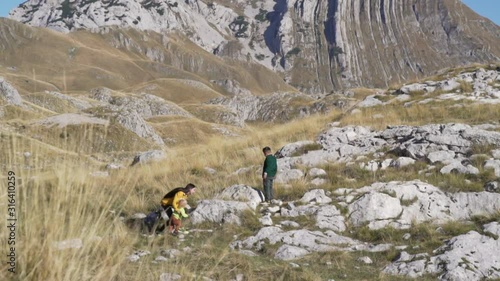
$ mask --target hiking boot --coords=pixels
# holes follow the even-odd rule
[[[189,234],[189,230],[188,232],[185,228],[180,228],[179,231],[179,233],[185,234]]]
[[[176,236],[180,233],[178,231],[174,231],[170,233],[174,236]]]

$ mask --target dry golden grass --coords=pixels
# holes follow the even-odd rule
[[[404,107],[398,103],[393,104],[382,107],[362,108],[360,113],[353,114],[345,116],[341,121],[341,125],[366,125],[378,130],[383,129],[390,125],[422,125],[432,123],[449,123],[460,122],[468,124],[477,124],[488,123],[492,120],[500,120],[500,111],[498,105],[488,105],[468,104],[464,106],[452,106],[458,104],[455,102],[439,102],[441,103],[417,104],[408,107]],[[380,114],[383,116],[381,119]]]
[[[221,95],[224,90],[211,84],[210,80],[231,79],[238,81],[241,85],[256,94],[267,94],[277,91],[297,91],[284,83],[280,76],[260,65],[222,59],[214,56],[178,34],[161,35],[154,32],[143,32],[135,30],[112,30],[105,34],[96,34],[86,31],[78,31],[67,35],[44,29],[32,28],[9,19],[0,19],[0,34],[5,37],[5,43],[0,60],[0,73],[18,89],[22,95],[47,90],[63,92],[88,91],[96,87],[106,87],[116,90],[132,89],[137,91],[143,85],[159,83],[160,88],[154,93],[176,102],[197,102]],[[196,81],[206,85],[208,89],[188,85],[179,80]],[[148,50],[153,50],[160,54],[158,58],[146,55]],[[14,71],[6,67],[15,67]]]
[[[407,108],[386,105],[383,114],[389,118],[379,121],[368,116],[377,113],[376,108],[362,110],[361,115],[344,115],[340,112],[333,112],[327,115],[318,115],[284,124],[253,123],[244,130],[238,138],[215,136],[206,130],[207,123],[184,118],[152,118],[151,123],[175,134],[181,134],[182,128],[189,128],[182,137],[196,141],[182,143],[168,150],[165,161],[146,165],[130,167],[111,172],[109,178],[93,178],[88,174],[103,168],[103,163],[86,158],[88,151],[79,150],[80,154],[65,152],[61,149],[3,131],[0,141],[9,148],[1,153],[4,168],[15,170],[18,180],[18,210],[20,218],[18,232],[18,272],[15,278],[24,280],[157,280],[164,271],[183,275],[184,280],[198,280],[204,276],[219,280],[229,280],[241,273],[251,280],[268,280],[268,276],[274,276],[274,280],[324,280],[330,278],[352,278],[356,280],[401,280],[405,279],[378,274],[378,269],[388,264],[395,253],[315,253],[299,261],[310,265],[293,268],[286,262],[269,259],[276,251],[278,245],[266,245],[258,257],[250,258],[229,250],[227,246],[235,235],[251,235],[256,229],[255,217],[250,214],[244,216],[245,226],[206,225],[214,229],[213,233],[191,233],[184,243],[170,237],[145,238],[139,235],[137,229],[127,227],[118,217],[127,217],[137,212],[147,212],[157,207],[162,196],[172,188],[192,182],[200,187],[189,203],[194,204],[197,199],[210,198],[231,184],[245,184],[260,188],[261,182],[258,175],[263,158],[261,148],[269,145],[275,150],[289,142],[314,139],[330,122],[339,120],[345,125],[361,124],[381,128],[391,124],[421,124],[434,120],[461,120],[468,123],[476,123],[488,121],[481,114],[497,117],[496,107],[488,106],[469,107],[454,111],[426,105]],[[354,188],[361,184],[369,184],[373,176],[339,166],[324,167],[331,177],[332,190],[337,183],[349,186],[348,177],[360,177]],[[181,248],[188,244],[192,251],[166,263],[155,264],[151,263],[162,249]],[[311,187],[297,180],[289,190],[276,183],[276,194],[293,201]],[[83,248],[57,250],[53,243],[74,238],[83,240]],[[390,230],[381,233],[361,231],[355,235],[378,241],[395,237]],[[144,257],[137,263],[129,263],[124,257],[139,249],[150,250],[152,255]],[[424,228],[415,232],[415,245],[423,245],[429,250],[438,244],[434,238],[427,244],[419,242],[418,234],[427,235]],[[45,169],[24,169],[24,151],[31,151],[33,156],[29,164],[35,167],[47,166]],[[376,266],[358,265],[355,261],[361,255],[370,255]],[[397,180],[398,172],[390,170],[377,176],[377,180]],[[420,169],[418,165],[406,169],[403,174],[408,179]],[[238,175],[232,174],[241,167],[252,167],[249,173]],[[8,278],[6,265],[2,263],[0,277]],[[440,177],[436,181],[454,184],[454,180]],[[205,171],[205,167],[213,168],[218,172],[213,175]],[[5,185],[1,187],[0,198],[6,198]],[[461,226],[449,228],[459,234]],[[6,184],[5,175],[1,175],[1,186]],[[82,135],[90,135],[91,128],[87,128]],[[1,236],[0,243],[6,243],[5,236]],[[424,280],[433,280],[434,276],[426,276]],[[6,227],[3,219],[0,227]],[[355,264],[359,268],[352,271]]]
[[[196,246],[189,258],[156,265],[146,262],[134,264],[125,261],[125,257],[137,249],[149,249],[156,254],[166,247],[175,247],[170,237],[161,237],[151,241],[139,236],[136,230],[128,229],[119,218],[120,215],[130,215],[136,212],[146,212],[157,205],[163,194],[173,187],[192,182],[200,187],[195,198],[209,198],[232,183],[244,183],[257,186],[260,182],[256,175],[229,176],[238,168],[253,165],[260,165],[262,161],[261,147],[269,145],[275,149],[286,142],[313,138],[336,114],[329,116],[318,116],[273,127],[265,124],[256,124],[249,129],[248,137],[239,139],[211,138],[205,144],[191,145],[186,144],[168,152],[168,157],[165,161],[151,165],[128,168],[111,173],[111,177],[102,179],[90,177],[90,173],[101,167],[99,163],[93,162],[75,154],[68,154],[32,140],[3,133],[1,140],[7,149],[2,151],[3,169],[15,170],[17,181],[17,210],[19,218],[17,244],[18,265],[16,279],[24,280],[156,280],[162,272],[175,272],[188,276],[192,273],[224,280],[234,278],[235,272],[230,268],[237,268],[255,280],[267,280],[264,276],[257,273],[257,268],[269,273],[283,272],[278,280],[313,280],[314,272],[302,273],[293,271],[283,262],[276,262],[276,267],[258,267],[253,260],[227,250],[227,244],[232,236],[226,233],[241,233],[242,229],[233,228],[218,232],[214,235],[194,234],[193,242]],[[69,239],[82,239],[83,248],[58,250],[55,243]],[[0,198],[6,198],[6,177],[2,174]],[[30,151],[33,157],[28,160],[32,169],[25,169],[24,151]],[[2,280],[8,279],[6,264],[0,266]],[[203,167],[213,167],[219,172],[215,175],[206,174]],[[50,154],[59,156],[49,165],[46,161]],[[0,243],[7,244],[6,237],[1,236]],[[0,227],[6,228],[6,220],[1,220]],[[154,256],[144,258],[150,262]]]

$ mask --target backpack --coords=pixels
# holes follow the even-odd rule
[[[161,215],[159,210],[149,213],[144,219],[144,223],[147,228],[149,233],[151,233],[154,227],[158,222]]]
[[[169,219],[173,212],[173,208],[169,206],[166,210],[162,208],[159,209],[155,211],[149,213],[144,220],[144,224],[147,228],[149,233],[152,233],[153,230],[163,231],[165,227],[166,224],[168,224]],[[159,226],[161,220],[165,221],[165,224],[163,224]]]

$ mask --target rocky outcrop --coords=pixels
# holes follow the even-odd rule
[[[109,89],[103,88],[95,89],[91,91],[91,96],[98,100],[106,103],[105,106],[115,112],[118,112],[123,110],[134,111],[143,118],[146,119],[156,116],[175,116],[192,117],[192,115],[177,105],[154,95],[148,94],[143,94],[136,96],[114,96],[109,93]]]
[[[500,261],[497,254],[500,250],[500,245],[498,233],[500,232],[500,226],[498,222],[494,222],[483,226],[484,230],[488,235],[483,235],[475,231],[452,238],[439,248],[433,252],[437,255],[431,256],[424,254],[411,255],[403,251],[397,260],[384,269],[385,273],[397,275],[405,275],[409,277],[416,278],[428,273],[433,274],[439,274],[439,280],[474,280],[495,279],[500,278]],[[497,236],[495,238],[491,237],[492,234]]]
[[[429,221],[441,223],[456,220],[466,220],[479,215],[493,214],[500,209],[500,194],[492,194],[487,192],[446,194],[436,187],[420,181],[400,182],[378,183],[344,194],[344,199],[338,198],[348,204],[349,219],[352,224],[359,226],[366,224],[372,229],[377,229],[389,226],[399,229],[406,229],[417,223]],[[354,202],[352,198],[358,198]]]
[[[146,139],[150,139],[157,144],[163,145],[164,143],[163,139],[156,132],[153,127],[146,122],[139,113],[132,109],[126,109],[118,112],[116,114],[115,120],[125,128],[133,132],[139,136]]]
[[[214,200],[204,200],[200,201],[196,209],[191,215],[191,222],[194,224],[198,224],[207,221],[216,223],[241,224],[241,220],[239,214],[246,210],[253,210],[256,206],[248,203],[235,201],[227,201],[216,199]]]
[[[402,87],[393,93],[398,95],[405,94],[411,95],[414,94],[423,94],[427,98],[416,103],[427,103],[433,101],[438,102],[446,100],[451,100],[458,101],[462,100],[485,104],[496,104],[500,103],[500,70],[497,68],[486,70],[482,67],[475,71],[467,71],[459,74],[447,79],[436,81],[427,81],[420,83],[409,84]],[[416,101],[411,101],[404,104],[406,106],[412,105]]]
[[[154,151],[149,151],[141,153],[135,156],[133,161],[130,166],[133,166],[137,164],[144,164],[152,162],[160,161],[166,157],[165,152],[160,150],[152,150]]]
[[[144,94],[136,96],[126,96],[113,94],[112,90],[105,88],[96,88],[91,91],[90,97],[102,103],[102,107],[88,110],[100,116],[104,116],[117,122],[125,128],[133,132],[143,138],[152,140],[155,144],[163,145],[164,141],[151,125],[146,122],[146,119],[157,116],[175,116],[192,117],[192,115],[178,106],[159,97],[149,94]]]
[[[18,106],[22,105],[22,99],[17,90],[7,81],[2,77],[0,77],[0,97],[4,100],[9,104]]]
[[[265,242],[273,245],[278,243],[281,244],[273,258],[284,260],[291,260],[300,258],[313,252],[342,251],[346,251],[361,250],[373,252],[385,251],[391,246],[385,245],[374,245],[358,241],[345,236],[341,236],[332,231],[328,231],[322,232],[318,231],[300,230],[284,231],[278,227],[272,226],[262,228],[256,235],[243,240],[239,240],[231,243],[230,247],[234,249],[254,249],[258,251],[262,249]]]
[[[151,30],[159,32],[167,31],[179,31],[183,33],[192,32],[191,40],[207,50],[211,51],[218,47],[224,40],[224,36],[230,35],[224,30],[238,15],[233,11],[221,5],[209,5],[200,1],[170,1],[170,2],[154,0],[141,1],[137,0],[132,1],[122,0],[107,2],[78,0],[80,1],[56,0],[31,0],[22,4],[10,13],[11,18],[30,25],[48,27],[61,32],[67,32],[79,29],[97,29],[110,26],[117,26],[127,28],[135,28],[141,30]]]
[[[227,188],[222,191],[222,192],[216,197],[220,199],[233,200],[247,202],[251,205],[254,210],[260,202],[264,202],[264,197],[262,191],[245,185],[234,185]]]
[[[207,103],[224,106],[233,112],[238,115],[239,119],[246,121],[253,121],[280,122],[292,120],[297,118],[304,117],[317,113],[326,113],[336,108],[344,108],[351,104],[352,100],[346,98],[341,96],[331,97],[327,97],[319,99],[315,99],[302,93],[290,92],[286,93],[282,92],[278,92],[267,96],[257,96],[244,92],[230,97],[222,97],[211,100]]]
[[[77,114],[70,113],[64,114],[56,115],[39,120],[34,122],[34,124],[45,126],[49,127],[56,126],[60,128],[63,128],[69,125],[92,124],[105,126],[109,125],[109,121],[105,119],[98,118],[87,114]]]

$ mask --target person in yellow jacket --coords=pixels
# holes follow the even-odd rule
[[[168,222],[173,212],[179,212],[181,207],[178,205],[181,199],[187,200],[190,195],[194,194],[196,190],[196,186],[192,183],[188,183],[185,188],[179,187],[174,189],[169,192],[165,195],[161,201],[161,205],[165,211],[166,215],[162,213],[162,217]]]

